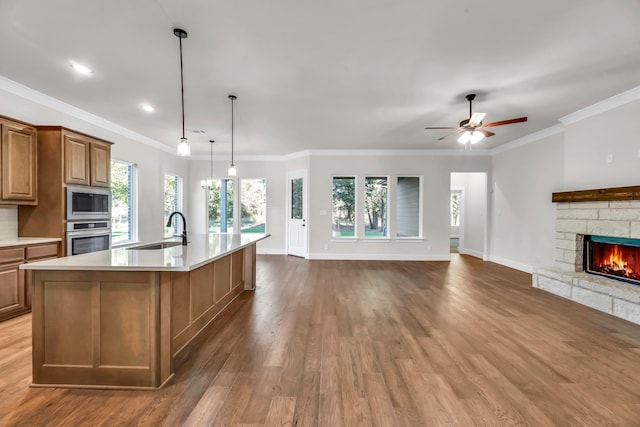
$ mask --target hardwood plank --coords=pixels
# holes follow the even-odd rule
[[[114,425],[163,426],[188,425],[263,426],[267,425],[328,426],[520,425],[596,425],[639,426],[640,418],[640,327],[531,287],[531,275],[470,257],[453,255],[451,262],[313,261],[284,256],[257,256],[256,291],[242,294],[191,343],[177,356],[175,377],[160,391],[134,391],[31,388],[31,314],[0,323],[0,426],[70,425]]]

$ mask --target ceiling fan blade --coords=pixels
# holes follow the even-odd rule
[[[429,130],[429,129],[433,130],[434,129],[457,129],[457,127],[426,127],[425,129]]]
[[[495,135],[495,133],[485,130],[482,128],[476,128],[476,131],[481,133],[486,137],[490,137]]]
[[[456,135],[461,133],[463,131],[458,131],[453,133],[452,133],[441,137],[436,140],[440,141],[443,140],[448,137],[451,136]]]
[[[471,117],[468,122],[468,125],[474,127],[479,126],[486,114],[487,113],[479,113],[475,112]]]
[[[488,123],[483,125],[484,128],[488,127],[492,127],[506,125],[516,123],[525,122],[527,121],[527,117],[519,117],[521,118],[516,118],[507,120],[499,121]]]

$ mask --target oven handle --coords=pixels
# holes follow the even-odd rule
[[[98,236],[111,235],[111,229],[102,229],[98,231],[94,230],[88,230],[70,231],[66,232],[67,236],[71,237],[94,236]]]

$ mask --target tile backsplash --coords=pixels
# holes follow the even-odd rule
[[[0,240],[9,240],[17,238],[18,219],[18,215],[17,206],[7,206],[5,207],[0,207]]]

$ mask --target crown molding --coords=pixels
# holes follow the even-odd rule
[[[33,89],[1,76],[0,77],[0,90],[7,92],[50,109],[66,114],[70,116],[106,130],[165,152],[175,154],[175,151],[166,145],[115,123],[107,120],[67,103]]]
[[[347,149],[343,150],[308,150],[310,156],[491,156],[491,150],[466,150],[462,149],[456,150],[428,150],[424,149],[420,150],[396,150],[354,149],[350,150]]]
[[[634,101],[640,100],[640,86],[636,87],[579,110],[575,112],[559,118],[559,121],[565,125],[569,125],[616,108]]]

